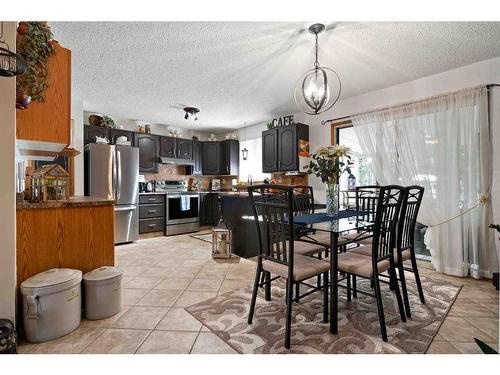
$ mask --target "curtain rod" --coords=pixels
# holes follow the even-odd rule
[[[362,114],[371,112],[389,110],[390,107],[385,107],[381,108],[375,109],[369,111],[361,112],[349,115],[321,121],[321,125],[325,125],[326,123],[330,123],[342,120],[345,120],[357,115],[361,115]],[[391,106],[392,107],[400,106],[402,105],[416,103],[440,96],[447,95],[445,94],[440,94],[438,95],[426,98],[412,102],[408,102]],[[477,87],[486,87],[488,90],[492,87],[500,87],[500,84],[495,83],[491,84],[488,84]],[[461,91],[467,89],[462,89],[449,93],[453,93]]]

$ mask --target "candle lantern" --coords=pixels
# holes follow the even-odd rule
[[[227,259],[231,257],[231,232],[222,221],[212,230],[212,258],[217,259]]]
[[[351,172],[348,177],[348,190],[354,190],[356,187],[356,178]]]
[[[41,167],[36,170],[31,174],[29,179],[28,198],[30,202],[38,202],[57,201],[68,200],[69,196],[69,180],[70,176],[66,170],[61,166],[57,164],[49,164]]]

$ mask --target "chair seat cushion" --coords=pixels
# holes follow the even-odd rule
[[[372,249],[371,245],[364,245],[349,250],[350,253],[354,253],[370,257],[372,256]],[[410,259],[411,255],[410,251],[411,250],[407,249],[402,251],[402,260],[404,261],[408,259]],[[394,260],[396,263],[398,259],[398,255],[396,250],[394,253]]]
[[[296,254],[294,258],[293,281],[301,281],[329,270],[329,264],[314,258]],[[271,260],[263,260],[262,265],[264,270],[285,278],[288,278],[288,266]]]
[[[364,255],[358,254],[351,252],[344,253],[338,254],[338,270],[359,276],[367,278],[371,278],[373,273],[372,261],[371,257]],[[378,273],[382,273],[390,268],[390,263],[388,259],[378,262]],[[322,260],[329,263],[330,262],[329,257]]]
[[[298,254],[306,256],[316,255],[317,254],[325,251],[327,247],[321,244],[303,241],[294,241],[294,250],[295,254]]]

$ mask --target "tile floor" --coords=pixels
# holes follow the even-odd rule
[[[233,258],[228,261],[211,259],[211,244],[185,235],[141,240],[133,244],[121,245],[116,248],[116,265],[123,269],[123,309],[118,315],[99,321],[83,320],[80,327],[68,335],[52,341],[40,344],[20,343],[19,352],[24,353],[219,353],[228,354],[236,352],[183,309],[188,306],[229,290],[251,285],[254,277],[255,263],[246,259]],[[428,353],[480,353],[473,337],[479,337],[498,350],[498,328],[499,296],[489,281],[457,278],[438,274],[431,269],[429,263],[421,262],[420,273],[463,285],[462,290],[429,349]]]

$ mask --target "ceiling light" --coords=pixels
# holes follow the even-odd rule
[[[325,25],[318,23],[311,25],[308,29],[310,33],[315,35],[315,57],[314,68],[307,71],[298,82],[295,88],[294,97],[296,104],[301,111],[308,114],[316,115],[326,111],[332,107],[337,101],[340,96],[341,90],[341,82],[337,73],[329,68],[320,66],[318,59],[318,34],[325,30]]]
[[[182,109],[185,111],[184,119],[188,120],[191,117],[193,117],[193,120],[196,121],[198,120],[197,113],[201,112],[200,111],[198,108],[194,107],[186,107]]]

